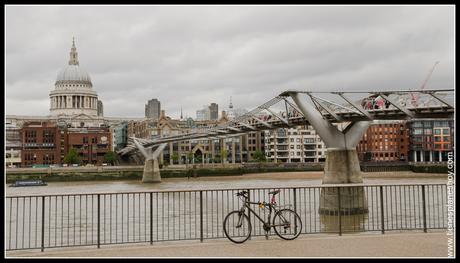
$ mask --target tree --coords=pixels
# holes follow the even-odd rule
[[[256,150],[254,153],[253,157],[255,161],[260,162],[266,162],[266,158],[265,154],[261,151],[260,150]]]
[[[220,155],[215,155],[215,157],[213,159],[213,163],[220,163],[221,161]]]
[[[104,156],[104,162],[109,163],[113,165],[117,159],[117,157],[116,153],[112,151],[108,151]]]
[[[179,157],[178,153],[174,153],[171,155],[171,159],[173,160],[173,164],[174,163],[178,162],[179,158]]]
[[[81,161],[77,152],[74,148],[71,148],[67,154],[64,158],[64,163],[69,164],[80,164]]]
[[[221,151],[222,162],[226,163],[224,162],[227,160],[228,154],[227,150],[223,149]]]
[[[192,161],[194,157],[194,156],[193,152],[188,152],[187,155],[188,159],[188,163],[192,163]]]

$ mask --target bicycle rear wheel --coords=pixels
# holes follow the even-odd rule
[[[273,220],[274,229],[276,234],[283,239],[288,240],[292,240],[296,238],[300,235],[302,227],[302,223],[300,217],[297,213],[290,209],[282,209],[275,214]]]
[[[224,233],[228,239],[235,243],[242,243],[246,241],[250,237],[252,228],[249,218],[246,214],[242,213],[239,211],[233,211],[228,214],[224,220],[223,225]]]

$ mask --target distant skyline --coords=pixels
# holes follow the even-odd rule
[[[182,110],[184,116],[193,117],[203,104],[218,103],[220,112],[228,109],[231,95],[234,107],[250,110],[287,89],[327,91],[340,90],[390,90],[419,88],[435,61],[440,61],[426,87],[434,89],[454,89],[455,45],[455,6],[209,6],[22,6],[6,5],[5,10],[5,94],[5,107],[7,115],[49,115],[49,92],[53,89],[57,74],[68,62],[71,43],[74,36],[81,66],[89,73],[95,89],[104,105],[104,115],[110,117],[144,117],[146,101],[156,97],[168,116],[179,118]]]

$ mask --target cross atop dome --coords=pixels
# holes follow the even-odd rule
[[[69,65],[79,65],[78,56],[78,54],[76,50],[75,43],[75,39],[73,36],[72,46],[71,50],[70,55]]]

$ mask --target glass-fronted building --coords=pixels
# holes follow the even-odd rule
[[[420,120],[416,120],[408,122],[410,143],[409,146],[409,161],[414,162],[443,162],[447,161],[447,156],[448,152],[454,151],[454,120],[443,120],[424,119]]]

